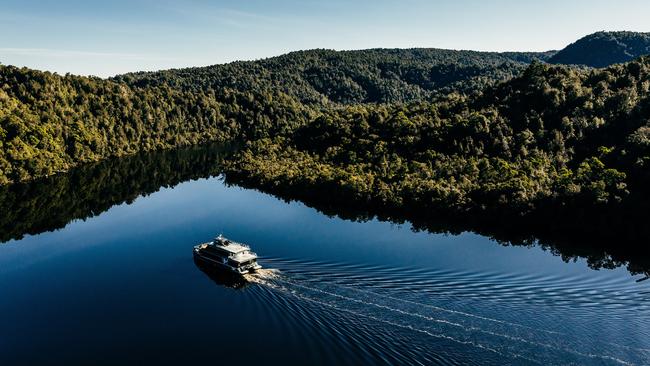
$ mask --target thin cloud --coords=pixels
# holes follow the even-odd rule
[[[316,22],[321,22],[314,17],[290,15],[285,13],[280,15],[265,14],[261,12],[252,12],[230,7],[225,7],[215,4],[211,4],[183,3],[182,6],[175,2],[163,2],[157,4],[159,8],[174,13],[187,19],[202,21],[238,28],[247,29],[252,27],[268,29],[285,27],[288,24],[307,24],[312,25]]]
[[[174,58],[128,53],[102,52],[89,51],[71,50],[66,50],[42,48],[8,48],[0,48],[0,55],[12,55],[29,56],[48,57],[67,58],[78,57],[101,58],[109,58],[127,60],[153,60],[174,61],[178,61],[178,59]]]

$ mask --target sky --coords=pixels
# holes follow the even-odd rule
[[[541,51],[561,48],[585,35],[602,30],[650,31],[650,1],[646,0],[448,0],[330,0],[324,1],[302,0],[176,0],[107,0],[103,1],[57,0],[0,0],[0,63],[57,72],[106,77],[125,72],[208,65],[240,60],[249,60],[270,57],[296,50],[323,48],[342,50],[354,49],[427,47],[495,51]]]

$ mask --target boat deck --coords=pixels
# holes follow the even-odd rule
[[[225,250],[234,254],[239,253],[246,251],[250,251],[250,247],[238,243],[232,242],[231,241],[228,245],[224,246],[219,246],[219,248],[221,248]]]
[[[257,259],[257,255],[256,255],[252,253],[239,253],[229,258],[237,262],[242,263],[250,260]]]

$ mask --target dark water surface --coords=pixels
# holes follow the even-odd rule
[[[251,364],[260,365],[407,364],[506,365],[547,364],[605,365],[650,364],[650,281],[637,282],[642,276],[632,274],[625,268],[593,270],[583,258],[568,262],[538,247],[504,246],[477,234],[446,235],[412,231],[408,224],[399,225],[378,221],[356,222],[328,217],[300,203],[287,203],[261,192],[225,185],[220,178],[200,178],[215,174],[214,165],[221,155],[186,153],[182,156],[160,154],[105,163],[3,193],[2,244],[0,248],[0,365],[153,364]],[[221,276],[203,272],[192,260],[192,246],[219,233],[251,245],[261,257],[260,264],[278,272],[242,287]]]

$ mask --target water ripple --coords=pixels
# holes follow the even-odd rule
[[[648,287],[630,280],[601,276],[574,276],[570,278],[559,276],[503,273],[457,272],[446,270],[381,266],[366,266],[353,263],[337,263],[263,257],[264,266],[280,269],[281,273],[256,280],[265,293],[261,297],[280,312],[288,312],[292,318],[287,320],[317,327],[321,334],[303,333],[294,336],[314,337],[313,351],[325,354],[333,342],[341,344],[362,363],[373,360],[388,364],[467,364],[475,360],[491,364],[589,364],[640,365],[650,363],[650,346],[647,340],[650,316],[644,297]],[[610,332],[612,325],[625,320],[635,332]],[[337,363],[350,363],[350,358],[331,360]]]

